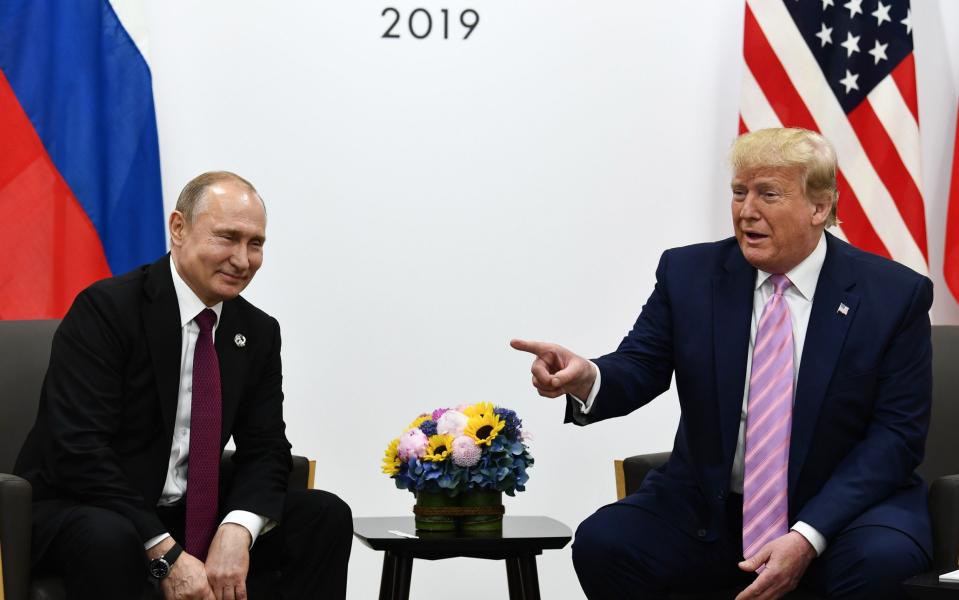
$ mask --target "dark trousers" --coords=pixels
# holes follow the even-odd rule
[[[251,564],[248,582],[251,600],[263,598],[296,599],[345,599],[347,568],[352,542],[352,518],[350,508],[334,494],[318,490],[291,490],[287,494],[283,517],[279,525],[258,537],[251,551]],[[76,505],[67,509],[67,514],[47,520],[60,522],[55,532],[43,522],[43,509],[35,513],[33,532],[35,546],[41,553],[34,557],[35,572],[62,576],[69,600],[128,600],[141,598],[148,585],[146,557],[142,541],[130,522],[112,511],[90,506]],[[159,509],[158,514],[178,542],[183,539],[183,509]]]
[[[737,565],[742,559],[741,524],[741,496],[733,496],[727,507],[726,524],[716,541],[705,541],[689,534],[644,509],[632,505],[619,503],[603,507],[583,522],[577,530],[573,546],[573,562],[583,590],[590,600],[621,599],[666,599],[670,592],[692,593],[731,590],[730,599],[756,579],[755,575],[742,572]],[[912,539],[900,531],[884,527],[865,526],[844,531],[831,541],[823,555],[813,560],[799,585],[827,598],[878,600],[906,598],[898,585],[903,580],[929,567],[929,558]]]

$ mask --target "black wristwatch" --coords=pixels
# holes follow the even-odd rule
[[[168,576],[173,565],[183,550],[178,544],[174,544],[163,556],[151,560],[149,564],[149,572],[152,577],[158,580],[162,580]]]

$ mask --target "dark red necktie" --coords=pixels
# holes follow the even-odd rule
[[[194,318],[200,329],[194,352],[190,436],[186,498],[186,521],[185,525],[186,551],[204,561],[217,526],[221,423],[221,394],[219,364],[213,341],[212,330],[217,318],[214,311],[207,308]]]

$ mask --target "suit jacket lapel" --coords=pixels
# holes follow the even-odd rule
[[[724,463],[731,469],[732,460],[737,442],[743,401],[751,319],[756,270],[746,262],[738,246],[734,245],[724,265],[724,270],[713,279],[714,328],[713,335],[717,391]]]
[[[179,308],[170,270],[170,256],[167,254],[147,268],[147,273],[144,283],[144,292],[146,296],[142,318],[155,375],[161,413],[165,429],[168,435],[172,437],[177,407],[182,339],[182,328],[180,322]]]
[[[245,371],[247,348],[237,345],[236,336],[245,334],[244,322],[237,301],[224,301],[214,343],[217,352],[220,370],[222,413],[221,445],[225,445],[228,439],[242,393],[243,378],[241,374]]]
[[[855,284],[854,272],[849,258],[845,255],[843,244],[827,233],[827,253],[817,285],[810,314],[798,378],[792,418],[789,465],[789,490],[795,490],[797,480],[809,449],[824,396],[839,357],[850,325],[855,316],[860,297],[851,291]],[[846,315],[838,311],[841,303],[848,308]]]

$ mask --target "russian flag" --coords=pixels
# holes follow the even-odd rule
[[[0,238],[5,246],[0,253],[0,319],[62,318],[78,292],[97,279],[124,272],[160,256],[165,249],[158,143],[150,71],[146,60],[109,0],[3,0],[0,4]],[[125,16],[130,9],[128,1],[120,9]]]

